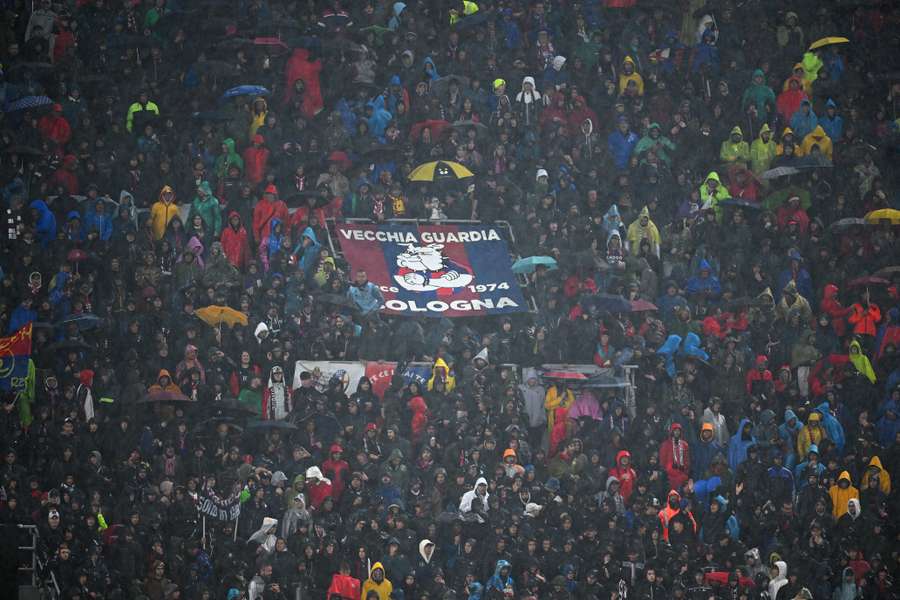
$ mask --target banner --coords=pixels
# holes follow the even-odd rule
[[[370,361],[366,364],[365,375],[371,380],[373,392],[380,398],[383,398],[385,392],[390,385],[391,380],[395,373],[397,365],[395,362],[384,362]],[[416,381],[424,388],[431,376],[431,363],[410,363],[405,368],[403,374],[404,382],[408,384],[412,381]]]
[[[16,392],[25,391],[28,374],[32,343],[32,324],[29,323],[8,337],[0,338],[0,390]]]
[[[297,390],[301,385],[300,374],[305,371],[311,373],[314,385],[318,391],[323,393],[327,391],[330,380],[335,376],[341,380],[344,393],[350,395],[356,392],[359,380],[366,374],[366,368],[364,363],[356,361],[313,361],[297,360],[295,366],[293,388]]]
[[[198,494],[198,509],[200,513],[213,519],[224,521],[234,521],[239,517],[241,509],[240,498],[240,494],[236,493],[227,499],[222,499],[213,492],[204,488]]]
[[[379,287],[385,299],[384,311],[391,314],[418,315],[433,317],[455,317],[524,312],[528,310],[517,281],[511,270],[511,261],[506,241],[497,228],[487,225],[348,224],[338,223],[336,227],[341,248],[353,270],[365,270],[370,281]]]

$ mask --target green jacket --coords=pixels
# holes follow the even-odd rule
[[[651,123],[645,136],[640,139],[636,145],[633,152],[635,156],[639,156],[645,152],[650,150],[654,150],[658,158],[671,167],[671,160],[670,151],[674,152],[677,146],[668,138],[662,135],[655,139],[650,136],[650,132],[654,129],[661,130],[659,124],[655,123]]]
[[[739,126],[735,126],[731,131],[728,139],[722,142],[720,150],[720,159],[724,162],[731,163],[740,161],[746,163],[750,161],[750,152],[749,145],[743,139],[743,135]],[[741,136],[739,141],[735,142],[731,139],[734,134]]]
[[[222,142],[227,148],[227,152],[217,158],[215,165],[215,170],[216,176],[220,179],[227,177],[229,168],[235,164],[243,174],[244,166],[243,160],[239,154],[235,151],[235,141],[231,138],[227,138]]]
[[[760,130],[760,136],[751,144],[750,149],[751,170],[758,176],[770,168],[770,166],[776,155],[776,150],[777,146],[771,135],[768,142],[762,141],[762,133],[771,131],[768,124],[764,124]]]
[[[199,215],[208,231],[215,239],[218,239],[222,228],[222,217],[221,210],[218,199],[214,196],[208,182],[204,180],[199,187],[206,193],[205,198],[201,198],[199,194],[193,199],[188,219],[190,223],[195,215]]]
[[[751,80],[750,86],[745,89],[742,98],[742,111],[746,112],[747,108],[752,105],[756,107],[759,118],[764,121],[768,119],[768,113],[767,104],[774,109],[776,102],[776,97],[772,89],[765,84],[757,85]],[[753,73],[752,78],[761,77],[765,80],[765,73],[760,69],[756,69]]]
[[[157,117],[160,113],[158,106],[153,101],[148,101],[146,105],[141,105],[138,101],[131,104],[128,110],[126,118],[126,130],[131,133],[133,129],[134,119],[136,113],[145,111],[154,113]]]

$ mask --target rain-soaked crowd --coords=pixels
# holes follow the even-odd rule
[[[898,494],[891,484],[900,464],[898,267],[898,5],[891,2],[541,0],[385,1],[8,0],[0,13],[3,242],[0,318],[4,336],[31,326],[33,373],[21,392],[5,392],[0,403],[2,595],[13,597],[29,554],[14,548],[38,528],[39,578],[66,599],[313,599],[885,600],[898,597]],[[507,316],[452,319],[380,315],[381,291],[330,249],[326,218],[508,221],[517,257],[549,256],[525,278],[537,310]],[[317,382],[296,360],[422,361],[435,367],[425,384],[395,376],[381,398],[368,380]],[[542,375],[547,363],[595,364],[618,381],[634,365],[633,394]],[[456,161],[476,175],[410,183],[411,168],[432,160]],[[23,359],[4,345],[4,369]]]

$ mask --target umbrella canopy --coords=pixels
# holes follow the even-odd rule
[[[512,265],[512,272],[519,274],[533,273],[538,266],[544,266],[550,270],[554,270],[558,268],[557,261],[551,257],[547,256],[530,256],[532,257],[520,258]]]
[[[241,85],[229,89],[222,95],[221,100],[227,99],[240,96],[268,96],[271,92],[265,87],[257,85]]]
[[[78,249],[72,249],[67,255],[67,261],[72,262],[80,262],[85,260],[88,258],[88,254],[84,250]]]
[[[455,81],[458,85],[460,90],[468,89],[469,85],[469,79],[466,77],[455,75],[450,75],[431,81],[430,88],[433,95],[439,98],[441,98],[448,93],[450,85]]]
[[[830,36],[828,37],[822,38],[814,42],[809,46],[809,50],[815,50],[830,45],[850,43],[850,41],[848,38],[836,36]]]
[[[192,402],[191,398],[179,392],[167,391],[155,391],[149,392],[141,398],[140,403],[172,402]]]
[[[883,224],[888,223],[892,225],[896,225],[900,224],[900,210],[886,208],[873,211],[869,213],[865,216],[865,221],[870,224]]]
[[[346,296],[340,294],[326,293],[314,297],[320,302],[337,306],[351,308],[355,308],[356,306],[352,300]]]
[[[80,314],[68,317],[59,321],[55,325],[58,327],[64,327],[72,323],[76,324],[81,331],[89,330],[97,327],[102,321],[102,319],[96,315],[89,313]]]
[[[770,169],[764,172],[759,177],[764,180],[771,180],[786,176],[799,174],[800,170],[793,167],[775,167],[777,168]]]
[[[890,285],[890,281],[882,277],[872,276],[867,276],[858,278],[848,281],[848,287],[864,287],[882,285]]]
[[[410,130],[410,141],[417,142],[421,136],[422,132],[426,129],[430,129],[431,133],[431,138],[433,142],[438,140],[447,128],[450,127],[450,123],[444,120],[432,119],[415,123]]]
[[[801,206],[806,210],[810,208],[811,204],[811,196],[809,191],[795,186],[790,186],[786,188],[770,194],[763,202],[763,207],[768,210],[775,210],[787,202],[791,197],[796,196],[800,197]]]
[[[14,112],[27,109],[36,108],[53,104],[53,100],[46,96],[35,96],[34,95],[20,98],[10,104],[5,112]]]
[[[760,210],[763,208],[759,203],[748,200],[737,198],[728,198],[717,203],[720,206],[753,210]]]
[[[247,315],[228,306],[211,305],[195,311],[195,315],[202,321],[213,327],[219,326],[223,324],[232,327],[237,324],[248,326],[248,319]]]
[[[38,157],[43,155],[43,151],[32,146],[20,145],[12,145],[4,150],[4,154],[15,154],[21,156],[31,156]]]
[[[900,273],[900,265],[895,265],[879,269],[875,274],[876,277],[882,277],[887,278]]]
[[[298,430],[297,426],[289,422],[280,420],[257,420],[250,420],[248,423],[247,429],[256,430],[276,430],[287,431]]]
[[[601,294],[589,295],[581,299],[580,304],[584,310],[602,312],[619,313],[632,312],[632,305],[628,300],[619,295],[600,293]]]
[[[417,166],[409,175],[409,181],[427,181],[461,179],[475,176],[467,167],[459,163],[451,161],[433,161]]]
[[[328,157],[328,163],[335,163],[342,172],[347,170],[352,167],[352,163],[345,151],[335,150],[330,153]]]
[[[630,301],[631,305],[631,312],[649,312],[658,310],[657,306],[651,302],[641,299],[639,299]]]
[[[830,230],[835,231],[842,231],[857,226],[863,226],[867,224],[864,218],[845,218],[834,222],[829,227]]]
[[[65,339],[46,346],[46,350],[50,352],[66,352],[70,350],[80,351],[87,350],[91,350],[92,346],[81,340],[73,340]]]
[[[556,371],[550,371],[542,374],[542,378],[548,379],[566,381],[586,381],[589,379],[586,374],[578,372]]]
[[[453,122],[452,127],[464,135],[471,129],[476,130],[476,139],[484,139],[489,135],[489,131],[486,125],[479,122],[467,120]]]

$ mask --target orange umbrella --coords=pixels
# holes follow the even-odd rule
[[[211,305],[195,311],[195,315],[204,322],[213,327],[221,326],[223,323],[230,327],[239,324],[244,326],[248,325],[248,317],[243,313],[227,306]]]

